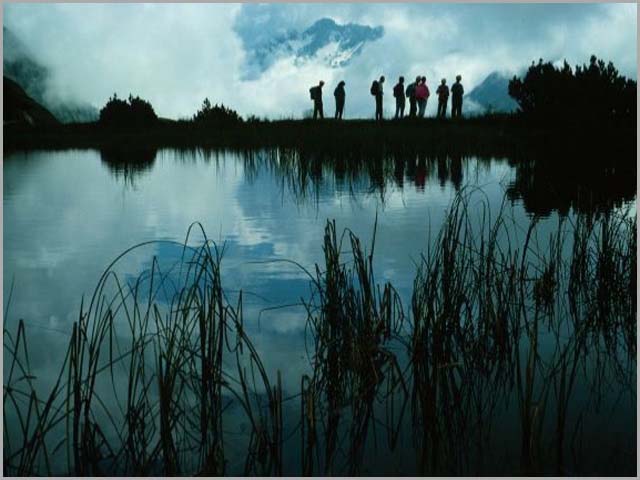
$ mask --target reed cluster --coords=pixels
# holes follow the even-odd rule
[[[114,267],[141,244],[126,251],[107,268],[73,326],[64,362],[51,388],[43,394],[31,369],[27,330],[21,320],[15,333],[4,329],[4,471],[5,475],[60,474],[87,475],[222,475],[232,473],[251,475],[355,475],[373,473],[379,459],[413,452],[400,474],[582,474],[580,435],[590,406],[610,404],[612,392],[635,401],[636,351],[636,218],[627,212],[615,211],[562,217],[551,235],[541,239],[536,216],[524,230],[507,215],[506,202],[494,216],[478,192],[462,190],[456,197],[438,233],[428,241],[417,267],[409,309],[402,306],[401,297],[389,282],[379,284],[374,277],[375,228],[368,248],[350,229],[339,232],[334,221],[327,221],[323,241],[324,263],[307,272],[312,294],[303,300],[306,312],[309,372],[300,378],[300,391],[284,392],[280,372],[271,373],[246,332],[241,291],[233,301],[225,291],[220,267],[224,250],[207,239],[198,247],[190,246],[191,227],[177,262],[166,269],[154,258],[149,269],[133,281],[121,281]],[[496,468],[495,432],[510,414],[515,416],[520,443],[503,471]],[[583,411],[575,400],[577,385],[589,392]],[[299,463],[285,461],[286,444],[299,450]],[[625,472],[635,469],[635,461],[619,468]]]

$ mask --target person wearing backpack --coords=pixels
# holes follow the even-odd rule
[[[446,83],[446,79],[441,79],[441,85],[437,87],[436,93],[438,96],[438,104],[437,117],[446,118],[446,112],[449,95],[449,89]]]
[[[461,75],[456,75],[456,82],[452,85],[451,89],[452,99],[452,107],[451,118],[457,118],[461,117],[463,97],[464,91],[462,84],[460,83],[461,79]]]
[[[404,77],[400,75],[399,82],[394,86],[393,93],[396,100],[396,108],[395,117],[396,119],[404,117],[404,113],[406,101],[405,100],[404,81]]]
[[[414,82],[408,85],[406,91],[406,95],[409,99],[410,106],[409,117],[415,117],[417,112],[417,104],[415,92],[416,91],[416,87],[420,82],[421,77],[419,75]]]
[[[319,114],[320,119],[324,119],[323,113],[322,92],[322,88],[325,82],[321,80],[318,85],[310,88],[310,97],[314,102],[314,106],[313,119],[316,119]]]
[[[371,86],[370,92],[375,98],[376,103],[376,107],[375,120],[383,120],[383,85],[385,80],[385,76],[381,76],[379,80],[374,80]]]
[[[335,103],[336,104],[335,119],[342,119],[343,112],[345,101],[346,94],[344,89],[345,83],[344,81],[340,81],[334,91]]]
[[[420,82],[416,87],[416,98],[419,109],[418,116],[422,119],[424,117],[428,98],[430,94],[428,87],[426,83],[426,77],[422,76]]]

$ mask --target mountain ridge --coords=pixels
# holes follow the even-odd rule
[[[503,112],[508,113],[515,112],[518,107],[517,102],[510,97],[508,93],[508,85],[512,75],[497,70],[492,72],[479,84],[470,91],[465,97],[475,103],[485,112]]]
[[[382,26],[374,27],[352,23],[340,25],[330,18],[325,17],[318,20],[302,31],[289,29],[254,45],[244,45],[247,52],[247,62],[244,80],[253,80],[258,78],[272,66],[277,60],[289,56],[293,57],[294,64],[300,65],[312,60],[319,61],[332,68],[339,68],[348,65],[354,57],[361,54],[366,43],[376,41],[384,35],[384,30]]]

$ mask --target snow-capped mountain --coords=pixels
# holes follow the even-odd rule
[[[310,61],[320,62],[324,65],[334,68],[346,66],[353,58],[361,53],[366,43],[375,41],[383,36],[384,32],[383,27],[373,27],[355,24],[338,25],[333,19],[324,18],[317,21],[306,29],[301,31],[289,30],[269,38],[264,39],[252,45],[245,45],[247,60],[245,79],[256,79],[277,60],[284,57],[291,57],[297,66]]]

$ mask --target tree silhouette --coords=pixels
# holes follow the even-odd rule
[[[235,111],[222,105],[218,106],[218,105],[213,106],[207,97],[203,102],[202,106],[194,116],[193,121],[198,124],[221,126],[234,125],[241,123],[243,121],[240,115]]]
[[[115,93],[101,110],[100,113],[99,122],[103,125],[113,127],[117,126],[128,127],[139,127],[152,125],[157,122],[158,118],[151,104],[137,96],[135,98],[130,94],[128,100],[120,100]]]
[[[539,120],[565,120],[573,118],[582,121],[605,121],[609,120],[636,121],[636,82],[621,75],[611,62],[605,65],[604,61],[592,56],[589,65],[576,66],[575,73],[566,61],[559,68],[541,59],[536,63],[532,63],[523,79],[514,76],[509,83],[508,93],[519,105],[521,113],[529,118]]]

